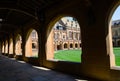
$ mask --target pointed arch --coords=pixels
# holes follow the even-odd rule
[[[67,49],[68,47],[67,43],[64,44],[64,49]]]
[[[5,52],[7,55],[8,51],[8,41],[6,39],[5,44]]]
[[[5,45],[3,41],[2,44],[2,53],[5,53]]]
[[[15,41],[15,54],[18,55],[22,55],[22,47],[21,49],[22,43],[22,38],[20,34],[18,34]]]
[[[67,60],[69,59],[65,59],[68,58],[72,58],[70,57],[66,57],[66,56],[71,56],[69,55],[65,55],[68,54],[72,53],[69,51],[78,51],[76,52],[77,54],[75,55],[78,55],[78,57],[75,57],[79,59],[78,62],[80,62],[81,56],[80,52],[77,52],[82,50],[78,49],[73,49],[75,48],[75,43],[77,43],[77,46],[76,47],[78,48],[78,43],[82,41],[81,40],[80,36],[81,38],[80,34],[81,36],[80,28],[79,24],[75,18],[68,16],[61,16],[52,21],[48,28],[47,37],[48,35],[46,50],[47,56],[46,54],[47,59],[53,59],[51,60],[57,59],[67,61],[71,61],[72,63],[73,59]],[[61,57],[65,57],[67,58],[62,59],[64,58]],[[74,55],[74,54],[70,54],[72,55]],[[60,53],[61,52],[63,53]],[[58,58],[59,57],[61,58]]]
[[[9,45],[9,54],[13,54],[13,40],[14,39],[10,38]]]
[[[119,24],[120,20],[114,20],[113,22],[113,18],[112,20],[113,16],[115,16],[115,11],[116,13],[117,8],[120,8],[119,4],[120,6],[120,3],[116,2],[118,3],[114,5],[111,9],[108,16],[108,24],[107,22],[108,26],[107,25],[108,29],[107,27],[108,34],[107,39],[107,48],[110,48],[108,49],[107,50],[107,51],[110,57],[110,66],[111,68],[116,66],[120,66],[120,63],[119,58],[120,58],[118,53],[116,52],[120,50],[119,47],[120,42],[119,44],[120,37],[119,28],[120,30]]]
[[[25,51],[25,56],[28,57],[38,57],[38,47],[39,49],[38,42],[38,34],[36,30],[34,29],[30,29],[27,34],[26,38]]]

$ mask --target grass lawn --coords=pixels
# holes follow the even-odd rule
[[[56,51],[55,54],[54,59],[58,59],[64,61],[68,61],[77,62],[81,62],[81,50],[59,50],[61,51]]]
[[[54,59],[57,59],[65,61],[79,62],[81,62],[81,50],[59,50],[61,51],[56,51],[55,54]],[[115,59],[117,67],[118,66],[120,66],[120,47],[115,47],[117,48],[114,48]]]
[[[115,47],[113,51],[114,51],[116,64],[118,66],[120,66],[120,47]]]

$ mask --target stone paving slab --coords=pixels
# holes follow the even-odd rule
[[[6,56],[0,55],[0,81],[89,81],[87,80],[81,79],[77,79],[77,78],[70,75],[64,74],[60,72],[58,72],[42,67],[33,66],[30,64],[23,62],[25,61],[20,61],[16,60],[13,58],[9,58]]]

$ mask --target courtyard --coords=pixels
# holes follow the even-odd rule
[[[56,59],[64,61],[77,62],[81,62],[81,58],[82,50],[78,50],[76,49],[74,50],[63,50],[55,51],[54,59]],[[115,60],[116,66],[120,66],[120,47],[115,47],[114,46],[113,51],[115,55]]]

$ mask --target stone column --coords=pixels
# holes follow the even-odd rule
[[[53,59],[54,55],[54,46],[53,42],[54,38],[53,40],[53,33],[54,35],[53,30],[51,30],[51,31],[48,38],[47,43],[47,59]]]

